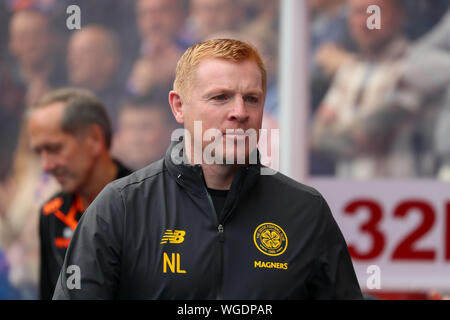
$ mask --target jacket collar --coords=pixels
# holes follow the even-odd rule
[[[190,165],[187,161],[184,151],[184,143],[181,139],[180,141],[173,141],[168,148],[165,156],[164,163],[170,175],[176,180],[179,185],[191,193],[200,194],[206,194],[206,188],[203,177],[203,173],[201,165]],[[260,173],[261,166],[259,158],[259,151],[256,150],[257,154],[257,163],[239,167],[235,174],[230,190],[230,197],[234,199],[242,192],[246,190],[255,183]],[[245,182],[245,189],[244,186],[244,180]]]

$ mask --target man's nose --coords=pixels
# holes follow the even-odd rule
[[[240,122],[244,122],[248,120],[249,116],[249,115],[246,108],[244,98],[239,96],[237,97],[236,97],[234,102],[233,104],[233,108],[230,114],[230,120],[234,120]]]
[[[42,152],[41,155],[41,162],[43,171],[47,172],[51,172],[56,166],[56,164],[52,156],[49,156],[48,153],[44,152]]]

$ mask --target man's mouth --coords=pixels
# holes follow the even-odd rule
[[[67,178],[67,174],[62,172],[54,172],[52,173],[54,177],[59,183],[63,183],[66,179]]]
[[[221,132],[223,133],[221,134],[226,135],[233,135],[240,136],[240,135],[244,136],[246,135],[246,131],[243,129],[227,129]]]
[[[60,183],[64,182],[65,178],[63,175],[54,175],[55,179]]]
[[[248,139],[254,136],[255,135],[256,137],[256,133],[245,131],[242,129],[237,129],[235,130],[229,130],[224,132],[223,135],[226,139],[232,139],[236,141],[238,141]]]
[[[226,132],[222,135],[226,136],[230,136],[235,137],[233,136],[240,137],[244,137],[247,135],[243,132],[235,131],[237,132]]]

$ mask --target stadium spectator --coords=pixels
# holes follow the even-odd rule
[[[7,9],[6,3],[4,2],[0,2],[0,59],[3,59],[7,53],[9,33],[8,26],[11,14]]]
[[[19,293],[21,299],[34,299],[38,297],[37,293],[39,257],[38,219],[39,207],[50,194],[58,189],[55,181],[42,174],[37,161],[29,152],[27,135],[22,126],[22,120],[25,110],[33,105],[47,91],[64,83],[66,77],[58,45],[59,40],[52,28],[50,13],[38,9],[32,6],[22,6],[16,5],[13,10],[6,29],[9,33],[8,45],[9,59],[0,69],[1,87],[0,107],[1,159],[7,158],[6,166],[8,179],[1,188],[0,229],[0,245],[4,250],[10,265],[9,280]]]
[[[336,69],[351,56],[351,52],[347,52],[351,47],[350,37],[347,25],[347,12],[344,0],[309,0],[308,4],[311,16],[310,72],[311,86],[311,103],[312,113],[314,113],[328,89]]]
[[[396,108],[397,104],[395,93],[404,69],[404,60],[409,44],[401,32],[404,19],[404,12],[400,1],[382,0],[348,0],[349,10],[349,26],[352,37],[358,47],[359,54],[339,67],[335,77],[315,117],[312,136],[312,147],[314,151],[322,152],[336,160],[336,175],[340,177],[355,178],[369,178],[377,176],[412,176],[416,173],[411,144],[412,124],[407,110]],[[366,24],[368,16],[366,11],[369,5],[378,5],[383,13],[381,29],[370,30]],[[417,103],[405,107],[411,109],[418,108]]]
[[[77,89],[66,88],[51,92],[42,98],[30,114],[27,128],[29,133],[31,147],[40,157],[43,170],[53,175],[60,184],[62,192],[55,195],[43,206],[40,218],[39,230],[41,247],[41,261],[40,294],[42,299],[50,299],[53,293],[66,250],[79,219],[84,211],[106,184],[117,178],[127,175],[129,171],[118,162],[112,159],[109,152],[111,141],[111,129],[106,111],[99,100],[88,91]]]
[[[141,45],[139,57],[133,65],[128,80],[127,89],[130,94],[144,96],[152,91],[156,88],[164,88],[170,85],[174,78],[174,74],[173,70],[184,49],[188,47],[193,40],[186,27],[186,16],[185,1],[181,0],[136,0],[136,6],[137,26],[141,41]]]
[[[137,59],[132,68],[127,85],[128,94],[139,96],[144,96],[155,90],[161,90],[169,85],[173,82],[174,74],[173,69],[177,61],[181,54],[181,51],[173,44],[166,39],[159,43],[159,49],[153,57],[143,56]]]
[[[10,267],[9,277],[10,283],[18,290],[22,299],[38,299],[39,263],[39,239],[38,232],[39,212],[40,208],[51,195],[58,191],[59,187],[54,179],[42,171],[39,165],[39,160],[31,151],[29,147],[29,139],[25,126],[26,122],[22,121],[17,147],[14,154],[12,172],[7,183],[4,183],[0,190],[0,216],[0,246],[4,251],[9,261]]]
[[[119,115],[118,128],[114,141],[113,155],[128,167],[137,170],[163,157],[165,152],[169,145],[172,131],[177,126],[170,111],[167,96],[156,93],[145,97],[131,98],[124,103]]]
[[[20,84],[14,82],[7,68],[0,60],[0,134],[0,184],[4,181],[11,172],[13,155],[18,139],[21,120],[25,104],[25,88]]]
[[[120,58],[120,63],[119,68],[114,75],[119,79],[127,79],[133,64],[138,55],[139,47],[139,37],[136,24],[136,14],[134,6],[135,0],[79,0],[75,2],[80,6],[82,27],[90,25],[101,25],[116,35],[116,39],[118,43]],[[67,0],[68,2],[64,8],[64,13],[68,5],[74,4],[72,0]],[[63,26],[67,18],[67,14],[58,15],[64,19]],[[72,33],[72,30],[67,30],[66,35]]]
[[[407,21],[405,23],[404,31],[408,38],[412,40],[415,40],[423,36],[431,30],[434,26],[442,17],[450,6],[449,0],[436,0],[432,1],[426,0],[402,0],[402,4],[408,17]]]
[[[184,49],[193,41],[186,32],[186,1],[182,0],[136,0],[136,10],[138,30],[142,43],[142,54],[147,55],[151,55],[156,51],[154,45],[162,40],[160,38],[166,38],[175,43],[181,51]]]
[[[342,44],[348,40],[347,18],[346,11],[345,0],[308,0],[308,6],[311,16],[311,49],[314,53],[323,43],[331,43]]]
[[[421,120],[418,124],[418,133],[420,145],[416,147],[422,154],[419,160],[422,175],[433,175],[443,180],[450,180],[450,144],[448,138],[450,134],[450,41],[448,35],[450,31],[450,9],[434,28],[417,41],[412,47],[408,56],[407,65],[404,78],[408,86],[421,93],[427,107],[421,116]]]
[[[91,90],[96,94],[105,106],[114,128],[116,127],[118,102],[122,97],[124,90],[124,85],[116,75],[120,62],[120,58],[117,40],[115,34],[100,25],[89,25],[74,33],[71,37],[68,44],[67,60],[68,78],[70,85]]]
[[[209,39],[215,33],[227,31],[237,31],[242,23],[244,12],[239,0],[191,0],[190,13],[189,20],[196,35],[198,41]]]
[[[9,51],[14,60],[10,65],[12,69],[12,73],[16,80],[23,83],[27,88],[27,105],[33,105],[42,95],[53,87],[64,83],[64,68],[61,68],[55,50],[54,34],[51,27],[50,18],[45,14],[36,10],[28,9],[18,11],[14,13],[9,23]]]
[[[6,257],[0,247],[0,300],[6,300],[19,299],[20,295],[14,287],[12,287],[8,278],[9,274],[9,264]]]
[[[241,0],[239,2],[244,9],[245,15],[243,18],[243,23],[250,28],[269,28],[273,32],[278,32],[279,15],[279,11],[280,1],[276,0]]]
[[[278,127],[277,121],[278,117],[278,38],[279,7],[280,3],[276,0],[247,0],[239,2],[246,15],[236,33],[241,35],[233,38],[254,44],[262,56],[267,70],[268,76],[267,92],[264,110],[264,118],[263,127],[267,127],[274,128]]]

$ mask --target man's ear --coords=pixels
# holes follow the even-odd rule
[[[169,102],[171,109],[176,121],[180,124],[184,124],[183,103],[180,94],[173,90],[169,92]]]
[[[106,146],[106,142],[103,131],[102,130],[100,126],[96,124],[92,124],[87,130],[86,135],[86,140],[88,143],[90,147],[91,152],[97,157],[98,156],[107,148]]]

